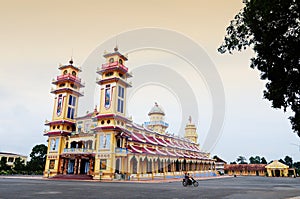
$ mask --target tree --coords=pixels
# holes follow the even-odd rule
[[[284,160],[285,164],[289,166],[291,168],[293,165],[293,161],[291,157],[287,156],[284,158]]]
[[[46,160],[47,148],[48,147],[43,144],[41,144],[33,147],[32,151],[30,154],[30,158],[31,158],[27,165],[29,172],[34,172],[32,173],[40,174],[43,172]]]
[[[289,118],[294,132],[300,136],[300,57],[300,1],[296,0],[274,0],[270,1],[264,0],[243,0],[245,6],[235,17],[231,22],[229,27],[226,28],[227,34],[225,37],[224,42],[218,50],[221,54],[227,51],[231,53],[235,50],[241,51],[249,47],[253,49],[256,55],[251,60],[250,67],[258,69],[261,73],[260,79],[267,80],[266,87],[264,91],[264,98],[268,99],[272,104],[272,108],[279,108],[285,111],[290,108],[293,114]]]
[[[246,159],[244,156],[240,156],[237,158],[237,162],[240,164],[247,164]]]
[[[0,164],[0,171],[5,171],[10,170],[10,168],[7,164],[7,157],[1,157]]]
[[[23,160],[19,157],[15,159],[13,170],[17,173],[24,173],[26,169],[25,163],[24,160]]]
[[[261,162],[261,158],[259,156],[253,157],[251,156],[249,159],[250,164],[260,164]]]
[[[256,164],[255,159],[255,158],[251,156],[249,159],[249,163],[252,164]]]
[[[285,161],[281,159],[278,161],[282,163],[285,164]]]
[[[267,164],[267,162],[265,158],[263,156],[261,159],[261,164]]]

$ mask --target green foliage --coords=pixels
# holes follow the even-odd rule
[[[228,52],[231,53],[235,50],[241,51],[249,47],[253,49],[256,54],[255,57],[251,58],[251,63],[250,67],[258,69],[261,73],[261,80],[267,80],[266,87],[264,91],[264,97],[272,102],[272,108],[283,108],[284,112],[289,107],[294,114],[289,118],[291,122],[293,130],[300,136],[300,57],[300,1],[296,0],[274,0],[270,1],[264,0],[246,0],[244,9],[239,12],[231,22],[229,27],[226,28],[227,33],[223,44],[219,47],[218,51],[222,53]]]
[[[284,159],[285,164],[288,165],[291,169],[293,166],[293,161],[291,157],[287,156],[284,158]]]
[[[14,164],[13,171],[16,171],[14,172],[20,174],[25,173],[26,169],[26,166],[24,160],[22,160],[19,156],[17,159],[16,157]]]
[[[252,155],[249,159],[250,164],[267,164],[267,162],[265,158],[263,156],[262,158],[259,156],[252,157]]]
[[[27,164],[27,168],[30,173],[38,174],[42,174],[43,172],[46,160],[47,148],[48,147],[43,144],[38,145],[34,146],[30,154],[31,159]]]
[[[246,159],[244,156],[240,156],[237,158],[237,162],[240,164],[247,164]]]
[[[261,159],[261,164],[267,164],[267,162],[265,158],[263,156]]]
[[[5,157],[1,157],[0,164],[0,171],[6,171],[10,170],[10,168],[7,164],[7,158]]]

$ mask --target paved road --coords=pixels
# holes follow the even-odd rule
[[[145,198],[170,198],[175,199],[179,198],[226,199],[267,199],[300,198],[300,178],[280,178],[250,177],[222,178],[217,179],[199,180],[199,187],[183,187],[179,181],[174,182],[152,183],[120,182],[91,182],[75,181],[53,180],[31,179],[5,178],[0,178],[0,199],[29,198],[36,198],[51,199],[74,198],[72,199],[82,198],[86,199],[91,198]]]

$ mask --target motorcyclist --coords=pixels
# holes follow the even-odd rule
[[[187,183],[187,184],[191,184],[193,182],[193,178],[188,174],[190,173],[185,173],[185,179]]]

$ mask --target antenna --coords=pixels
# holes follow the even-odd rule
[[[73,48],[72,46],[72,51],[71,58],[73,61]]]

